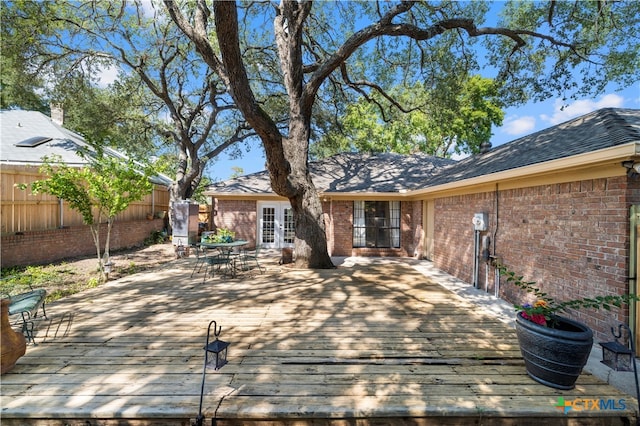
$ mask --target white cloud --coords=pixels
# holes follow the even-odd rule
[[[525,116],[519,117],[508,117],[504,122],[501,128],[501,132],[514,136],[525,134],[531,132],[535,128],[536,122],[535,117],[531,116]]]
[[[559,99],[555,99],[553,114],[549,115],[541,113],[540,118],[544,121],[552,125],[555,125],[569,120],[575,117],[589,113],[598,109],[610,107],[619,108],[624,106],[624,97],[614,94],[608,94],[597,100],[585,99],[576,101],[564,107],[565,103]]]
[[[111,65],[106,68],[102,69],[98,77],[98,83],[100,87],[105,87],[113,83],[117,79],[119,70],[121,69],[117,66]]]

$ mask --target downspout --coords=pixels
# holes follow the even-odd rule
[[[638,248],[636,244],[638,236],[636,231],[638,224],[640,221],[640,206],[632,205],[630,208],[630,225],[629,250],[628,293],[637,294],[637,278],[636,273],[638,265]],[[629,306],[629,325],[632,333],[635,334],[637,331],[637,326],[636,322],[638,317],[638,306],[636,300]],[[638,353],[638,339],[635,339],[636,348],[634,348],[635,352]]]
[[[495,194],[495,224],[493,236],[493,255],[492,257],[494,261],[497,260],[496,239],[499,227],[499,192],[498,183],[496,183]],[[494,297],[499,298],[500,281],[500,277],[499,273],[498,268],[494,268]]]
[[[60,228],[63,228],[64,226],[64,222],[63,203],[63,199],[59,199],[59,212],[60,224]]]
[[[479,239],[480,231],[478,230],[474,230],[474,247],[473,252],[474,252],[473,275],[473,285],[475,288],[479,288],[478,278],[479,274],[479,262],[480,250],[479,243],[480,237]]]

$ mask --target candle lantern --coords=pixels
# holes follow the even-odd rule
[[[202,408],[206,373],[207,369],[218,370],[227,363],[227,350],[230,343],[223,341],[218,338],[221,332],[222,327],[217,327],[217,323],[214,321],[210,321],[207,332],[207,336],[204,348],[205,352],[204,363],[201,387],[199,413],[195,423],[196,426],[203,426],[204,417],[202,413]],[[210,341],[212,325],[213,325],[213,335],[215,339],[213,342]]]
[[[611,326],[611,331],[614,337],[614,341],[601,343],[602,349],[602,363],[617,371],[633,372],[635,382],[636,398],[640,401],[640,387],[636,365],[633,335],[629,327],[625,324],[619,324],[617,332]],[[623,327],[627,332],[629,343],[627,346],[622,344],[617,340],[622,337],[622,331]]]
[[[611,331],[614,337],[614,341],[600,343],[602,350],[602,358],[601,362],[611,368],[617,371],[634,371],[634,350],[627,345],[622,344],[617,340],[622,337],[622,328],[624,327],[627,331],[631,345],[633,345],[633,339],[629,327],[624,324],[619,324],[617,333],[612,326]]]

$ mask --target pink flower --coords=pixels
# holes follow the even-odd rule
[[[530,315],[525,312],[522,312],[522,316],[526,319],[540,325],[545,326],[547,325],[545,316],[541,314],[532,314]]]

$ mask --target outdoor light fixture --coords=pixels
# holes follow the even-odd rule
[[[207,345],[205,349],[208,355],[210,353],[214,355],[210,356],[207,355],[208,360],[206,366],[215,370],[219,369],[227,363],[227,350],[229,343],[220,340],[216,338],[215,341]]]
[[[622,166],[626,168],[627,170],[627,176],[631,178],[636,178],[639,176],[640,172],[640,162],[636,162],[633,160],[627,160],[622,162]]]
[[[632,362],[632,351],[627,347],[616,341],[600,343],[603,353],[601,362],[611,368],[617,371],[633,371]]]
[[[629,327],[625,324],[619,324],[617,334],[612,326],[611,331],[614,337],[614,341],[601,343],[602,349],[602,363],[617,371],[634,371],[634,353],[633,349],[626,345],[621,344],[618,339],[622,337],[622,330],[623,326],[627,330],[631,345],[633,348],[633,339]]]
[[[208,326],[206,342],[204,347],[205,353],[202,379],[200,399],[199,412],[195,425],[198,426],[203,426],[204,417],[202,413],[202,409],[205,381],[207,368],[218,370],[227,363],[227,349],[230,343],[217,339],[221,332],[222,327],[217,327],[216,321],[211,321]],[[215,338],[214,342],[210,342],[211,330],[213,324],[213,334]]]
[[[632,371],[634,375],[636,391],[636,397],[640,400],[640,386],[638,380],[634,346],[633,335],[629,327],[625,324],[619,324],[617,332],[611,326],[611,331],[614,337],[614,341],[601,343],[603,355],[602,363],[617,371]],[[626,329],[629,340],[629,345],[624,345],[617,341],[622,337],[622,328]]]

